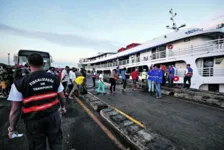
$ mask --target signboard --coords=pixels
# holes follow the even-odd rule
[[[191,34],[197,32],[203,31],[203,28],[199,29],[192,29],[184,33],[187,34]]]

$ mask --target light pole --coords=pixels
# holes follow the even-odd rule
[[[8,65],[10,65],[10,53],[8,53]]]

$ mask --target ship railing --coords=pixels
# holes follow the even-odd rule
[[[170,50],[168,53],[168,57],[174,57],[178,56],[193,55],[191,56],[196,55],[205,54],[207,53],[219,51],[224,51],[224,39],[220,39],[216,40],[213,40],[205,42],[203,42],[203,44],[196,45],[192,45],[189,47],[188,48],[184,48],[176,50],[174,49],[175,50]]]
[[[130,63],[128,59],[127,61],[129,62],[126,64],[130,64],[128,63],[132,64],[141,62],[141,59],[139,55],[138,57],[132,58],[131,59]]]
[[[152,60],[164,58],[166,58],[166,50],[163,51],[152,53],[152,57],[151,55]]]
[[[209,67],[206,67],[202,68],[198,68],[198,71],[201,76],[206,77],[217,77],[220,76],[218,77],[224,76],[224,68],[219,68]]]
[[[125,59],[127,60],[123,60],[119,61],[119,65],[125,65],[129,64],[129,59]]]

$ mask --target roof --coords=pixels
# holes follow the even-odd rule
[[[100,54],[90,57],[84,59],[89,59],[94,58],[107,54],[116,54],[116,52],[106,52],[104,53]]]
[[[114,59],[125,56],[135,54],[139,52],[141,52],[149,49],[152,48],[156,47],[169,43],[182,39],[198,35],[200,35],[208,33],[221,32],[223,33],[224,31],[223,29],[214,29],[206,30],[195,28],[187,28],[189,29],[184,29],[177,32],[172,32],[165,35],[161,36],[158,37],[148,41],[136,47],[132,48],[127,51],[123,51],[113,55],[107,57],[100,60],[93,61],[89,62],[87,62],[84,64],[97,63],[105,61]]]

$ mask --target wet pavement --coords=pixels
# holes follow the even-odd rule
[[[67,114],[62,117],[62,122],[63,138],[64,136],[63,143],[63,150],[120,150],[108,137],[99,126],[95,123],[78,103],[74,100],[67,100]],[[8,119],[10,108],[10,103],[5,100],[7,99],[0,98],[0,119],[1,117],[0,126],[0,150],[28,150],[27,140],[26,136],[19,138],[10,140],[7,136],[7,129],[9,125]],[[24,124],[20,119],[19,126],[19,130],[21,133],[25,133]]]
[[[182,99],[171,96],[165,96],[161,99],[157,99],[145,92],[140,89],[135,91],[128,87],[125,93],[121,92],[122,86],[117,84],[117,89],[115,94],[109,94],[109,87],[107,84],[106,89],[107,93],[106,95],[100,94],[98,95],[95,90],[88,90],[102,100],[110,105],[115,107],[134,118],[143,123],[146,127],[170,140],[178,145],[184,149],[191,150],[224,150],[224,110],[192,102]],[[89,87],[92,84],[90,80],[88,81]]]

